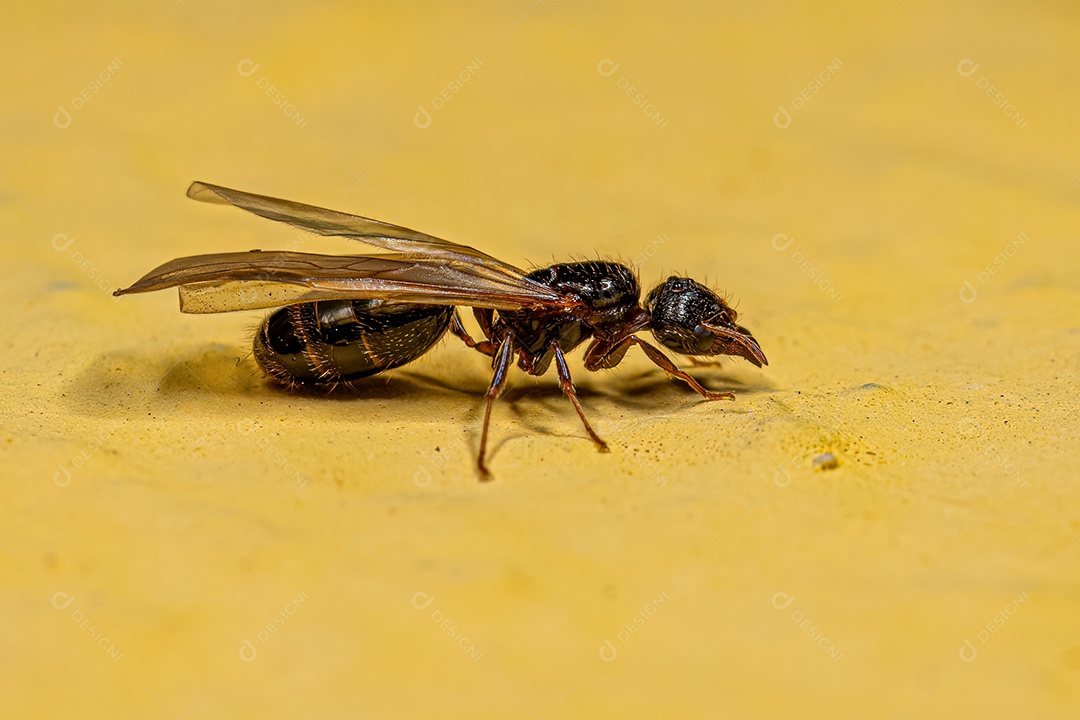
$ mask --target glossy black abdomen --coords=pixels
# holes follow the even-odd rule
[[[261,368],[275,379],[287,385],[306,384],[329,384],[354,380],[409,363],[427,352],[446,333],[454,308],[447,306],[395,303],[379,300],[340,300],[297,304],[281,308],[268,317],[256,334],[253,343],[254,356]]]

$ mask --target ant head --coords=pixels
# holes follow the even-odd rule
[[[731,355],[743,357],[758,367],[769,364],[750,331],[736,324],[737,314],[717,293],[689,278],[671,276],[652,290],[645,299],[645,307],[650,317],[652,334],[661,344],[671,350],[684,355]]]

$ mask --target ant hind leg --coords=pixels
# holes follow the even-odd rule
[[[488,356],[494,356],[496,350],[496,346],[488,340],[478,341],[474,340],[465,328],[456,309],[455,309],[452,316],[449,330],[458,337],[470,348],[472,348]]]

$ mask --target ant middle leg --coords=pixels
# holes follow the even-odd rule
[[[473,315],[485,337],[491,338],[494,319],[494,310],[487,308],[473,308]]]
[[[477,464],[482,480],[491,480],[491,473],[487,468],[485,462],[486,451],[492,405],[504,388],[509,369],[512,364],[514,353],[513,342],[510,337],[506,337],[498,347],[497,354],[494,358],[494,373],[486,395],[486,403],[484,419]]]
[[[604,452],[610,451],[607,445],[597,434],[591,426],[584,413],[576,392],[563,352],[556,341],[552,341],[550,346],[553,351],[556,368],[562,390],[573,404],[585,428],[591,439],[596,445],[599,451]]]

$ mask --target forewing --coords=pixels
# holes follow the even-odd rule
[[[523,276],[523,271],[471,247],[455,243],[399,226],[368,218],[287,200],[249,193],[202,182],[194,182],[188,189],[187,196],[198,201],[220,204],[230,204],[265,218],[285,223],[320,235],[352,238],[381,248],[398,252],[417,253],[478,265],[502,275]]]
[[[320,300],[378,298],[402,302],[458,305],[506,310],[566,303],[569,299],[544,286],[524,278],[506,277],[494,278],[470,264],[409,254],[370,256],[335,256],[293,252],[252,251],[194,256],[173,260],[155,269],[128,288],[115,291],[115,295],[147,292],[176,287],[180,288],[181,311],[191,313],[212,313],[271,307]]]

